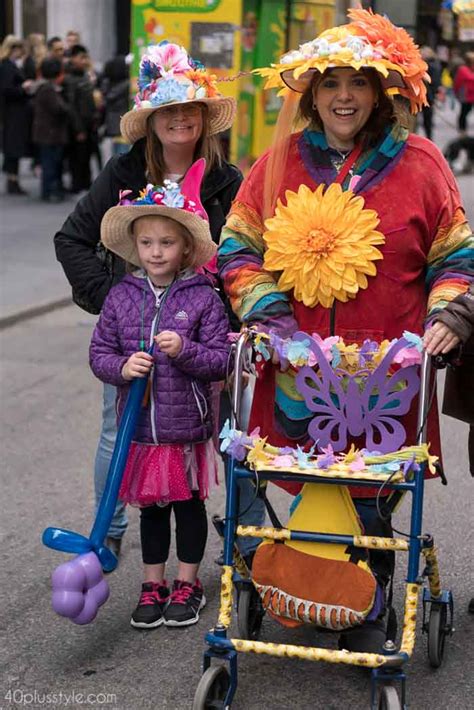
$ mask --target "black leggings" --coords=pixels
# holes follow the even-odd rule
[[[196,494],[191,500],[173,502],[163,507],[155,506],[146,507],[141,509],[140,527],[143,564],[160,564],[166,562],[168,558],[171,538],[170,516],[173,508],[176,522],[176,538],[177,556],[179,561],[190,564],[199,564],[203,557],[208,533],[207,516],[204,502]]]

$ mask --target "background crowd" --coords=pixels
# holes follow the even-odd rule
[[[6,191],[12,195],[26,194],[19,180],[19,160],[24,157],[31,157],[31,170],[41,177],[41,199],[47,202],[63,201],[66,192],[79,193],[89,189],[92,180],[91,160],[95,158],[100,171],[102,164],[102,154],[99,144],[103,138],[110,138],[107,154],[128,149],[120,137],[119,117],[127,111],[129,103],[129,60],[121,54],[107,62],[101,71],[97,71],[87,49],[82,43],[78,32],[70,30],[64,39],[55,35],[47,40],[40,34],[31,34],[25,41],[13,35],[4,38],[0,52],[0,101],[3,130],[3,171],[6,175]]]
[[[91,162],[96,160],[98,172],[105,157],[128,150],[128,146],[120,136],[119,119],[128,109],[130,101],[129,72],[130,56],[118,55],[109,60],[99,71],[77,31],[69,30],[65,37],[54,36],[46,40],[42,34],[31,34],[24,40],[11,34],[4,38],[0,52],[0,112],[3,129],[3,171],[6,176],[6,191],[10,194],[26,194],[19,181],[19,159],[25,157],[31,157],[31,169],[41,180],[41,199],[47,202],[61,202],[68,192],[76,194],[89,189],[94,171]],[[447,161],[461,172],[472,172],[474,164],[474,135],[469,135],[467,121],[474,102],[474,52],[462,53],[454,47],[448,61],[439,59],[432,47],[421,47],[422,56],[428,64],[431,83],[428,87],[429,106],[424,108],[417,130],[423,130],[427,138],[433,139],[433,117],[436,110],[444,119],[445,107],[456,110],[458,139],[443,147]]]

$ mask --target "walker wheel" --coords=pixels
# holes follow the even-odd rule
[[[380,692],[379,699],[378,710],[403,710],[396,689],[392,686],[386,685],[382,687]]]
[[[445,642],[448,631],[447,626],[447,604],[432,602],[430,612],[428,628],[428,656],[431,667],[435,668],[439,668],[443,661]]]
[[[195,693],[192,710],[204,710],[209,709],[220,710],[224,710],[226,706],[224,704],[225,700],[230,684],[230,676],[226,666],[211,666],[205,671],[200,680]]]
[[[237,612],[237,618],[239,637],[248,640],[258,640],[260,633],[263,619],[265,612],[261,602],[260,596],[253,586],[245,585],[240,591],[238,599]]]

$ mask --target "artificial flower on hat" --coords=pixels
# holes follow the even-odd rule
[[[400,87],[396,92],[410,100],[410,106],[413,113],[415,113],[428,103],[426,97],[426,82],[430,82],[430,78],[427,73],[428,67],[426,63],[422,58],[418,47],[405,29],[396,26],[386,17],[374,13],[370,10],[350,9],[347,14],[351,20],[351,25],[358,35],[364,36],[378,48],[383,56],[389,61],[403,69],[403,78],[405,87]]]
[[[149,46],[141,59],[137,84],[139,89],[134,99],[134,107],[122,117],[120,127],[122,135],[131,143],[145,136],[147,119],[155,111],[174,104],[183,104],[191,102],[199,102],[207,105],[209,114],[209,134],[221,133],[232,125],[236,111],[236,103],[233,98],[224,96],[217,89],[216,76],[208,72],[200,62],[191,58],[182,46],[164,41],[157,45]]]
[[[117,254],[126,261],[137,266],[141,266],[133,231],[133,222],[141,217],[156,215],[166,217],[183,225],[192,235],[194,245],[192,268],[197,269],[206,265],[216,255],[217,247],[212,238],[207,214],[200,200],[200,191],[206,163],[201,157],[188,170],[181,184],[166,179],[162,186],[147,185],[140,193],[138,198],[130,200],[131,190],[121,190],[119,194],[119,204],[106,211],[101,223],[101,240],[107,249]]]
[[[357,71],[363,68],[371,68],[377,71],[380,76],[383,88],[389,95],[399,94],[409,99],[411,110],[414,114],[427,104],[425,82],[429,82],[428,68],[421,55],[417,46],[405,29],[396,26],[387,18],[366,10],[354,9],[347,12],[351,21],[347,24],[327,29],[313,40],[303,43],[298,49],[287,52],[280,58],[280,62],[254,71],[267,79],[265,88],[281,88],[280,94],[287,94],[288,90],[304,92],[312,80],[315,71],[322,73],[329,68],[338,67],[352,67]]]

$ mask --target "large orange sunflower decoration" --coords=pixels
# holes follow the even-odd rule
[[[384,258],[376,246],[385,243],[384,234],[375,230],[380,221],[375,210],[364,209],[364,199],[348,191],[344,192],[339,184],[332,184],[326,190],[323,184],[314,191],[302,184],[297,193],[287,190],[286,195],[286,206],[278,199],[274,217],[267,219],[265,223],[266,231],[263,236],[267,246],[264,258],[264,269],[281,272],[278,281],[278,287],[283,291],[293,290],[296,299],[311,307],[319,304],[327,308],[331,307],[335,299],[345,302],[355,297],[358,291],[368,287],[368,277],[376,274],[375,260]]]

